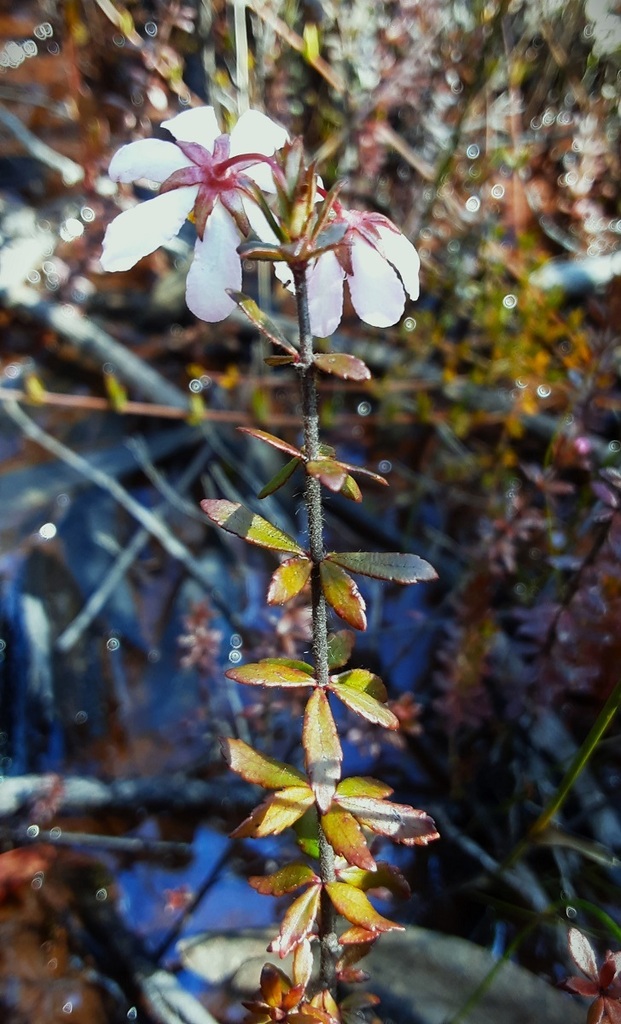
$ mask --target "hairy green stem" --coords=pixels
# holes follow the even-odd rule
[[[323,529],[323,514],[321,486],[316,478],[306,475],[305,500],[308,524],[309,545],[311,561],[312,646],[316,677],[321,686],[326,686],[329,680],[327,608],[321,585],[320,564],[325,555]],[[297,305],[300,342],[300,361],[297,365],[301,389],[305,454],[309,460],[316,460],[320,453],[318,401],[312,334],[310,323],[305,264],[293,268]],[[336,931],[336,914],[324,888],[322,893],[319,934],[320,948],[320,987],[328,989],[334,997],[336,986],[336,963],[339,947]],[[320,874],[323,884],[335,881],[334,852],[319,823]]]

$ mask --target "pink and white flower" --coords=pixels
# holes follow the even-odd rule
[[[235,305],[225,289],[240,290],[242,278],[241,260],[237,250],[240,232],[247,233],[249,225],[244,205],[247,187],[253,182],[265,191],[274,191],[268,158],[288,140],[287,132],[258,111],[246,111],[228,135],[221,133],[212,107],[201,107],[185,111],[161,124],[175,137],[175,143],[154,139],[140,140],[122,147],[112,159],[108,173],[113,180],[126,183],[145,179],[161,183],[158,196],[121,213],[108,227],[104,238],[101,262],[106,271],[128,270],[140,259],[172,239],[192,213],[196,225],[197,241],[186,285],[186,304],[196,316],[208,322],[218,322],[227,317]]]

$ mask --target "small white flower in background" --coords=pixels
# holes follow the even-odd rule
[[[112,159],[108,173],[113,180],[126,183],[146,179],[161,183],[159,195],[119,214],[108,227],[104,238],[101,262],[106,271],[125,271],[176,235],[189,215],[193,213],[197,231],[194,258],[187,277],[186,304],[196,316],[208,322],[217,322],[226,318],[235,306],[225,289],[240,290],[242,278],[241,261],[237,249],[240,231],[247,233],[248,223],[244,207],[245,189],[252,181],[265,191],[274,191],[270,168],[260,157],[271,157],[288,139],[286,131],[260,112],[248,111],[242,115],[229,136],[221,133],[212,107],[201,107],[185,111],[162,124],[175,138],[175,143],[152,139],[136,141],[121,148]]]
[[[346,222],[348,226],[343,238],[337,247],[320,255],[308,271],[308,293],[310,320],[313,333],[321,337],[327,337],[335,331],[341,321],[343,306],[343,285],[346,280],[352,304],[358,316],[370,326],[382,328],[391,326],[398,322],[404,312],[406,293],[413,300],[418,298],[420,259],[413,245],[388,218],[373,212],[347,211],[335,203],[335,222]]]

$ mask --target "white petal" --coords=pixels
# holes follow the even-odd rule
[[[188,109],[168,120],[163,121],[161,125],[173,134],[175,138],[181,141],[197,143],[212,153],[214,141],[221,133],[213,108],[209,106]]]
[[[352,303],[359,317],[369,325],[377,327],[386,327],[397,323],[403,313],[405,301],[404,290],[395,271],[379,252],[362,238],[356,237],[353,242],[351,250],[353,277],[347,276]]]
[[[260,207],[253,201],[244,197],[242,201],[244,209],[252,229],[254,233],[261,241],[272,244],[278,244],[279,240]]]
[[[342,316],[343,302],[343,281],[345,274],[333,251],[328,251],[320,256],[307,273],[309,309],[312,333],[319,337],[326,337],[334,333],[340,322]]]
[[[405,288],[411,299],[416,300],[419,295],[419,281],[420,259],[416,250],[410,241],[400,232],[396,232],[378,225],[378,230],[382,248],[387,258],[396,269],[400,275]]]
[[[290,292],[294,292],[294,285],[293,274],[290,266],[284,262],[279,262],[274,264],[274,271],[277,278]]]
[[[106,231],[100,261],[105,271],[122,271],[128,269],[144,256],[152,252],[177,234],[193,207],[198,191],[198,186],[177,189],[151,199],[123,212],[111,222]]]
[[[175,144],[155,139],[144,139],[124,146],[113,156],[109,169],[109,176],[112,180],[126,183],[142,179],[146,179],[162,183],[175,171],[192,164]]]
[[[241,259],[236,250],[239,243],[239,235],[233,220],[218,201],[207,221],[203,240],[197,240],[194,259],[187,277],[186,292],[186,301],[189,308],[196,316],[205,321],[215,323],[224,319],[235,309],[235,304],[224,289],[240,290],[242,281]]]
[[[238,156],[247,153],[258,153],[269,156],[284,145],[288,138],[286,130],[272,121],[265,115],[258,111],[248,109],[239,119],[231,133],[231,143],[230,156]],[[245,171],[257,184],[263,191],[275,192],[270,168],[264,164],[257,164]]]

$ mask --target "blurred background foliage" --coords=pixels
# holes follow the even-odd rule
[[[323,383],[324,437],[347,458],[388,476],[390,491],[369,488],[362,507],[327,498],[327,530],[334,547],[414,550],[437,566],[439,583],[404,593],[369,585],[370,627],[357,643],[354,660],[382,673],[404,727],[397,740],[343,721],[350,769],[385,777],[399,796],[433,813],[444,838],[427,851],[398,855],[415,897],[390,915],[476,941],[502,955],[526,927],[529,939],[511,948],[521,962],[554,981],[566,971],[564,921],[593,930],[603,947],[618,944],[619,869],[618,722],[599,741],[553,821],[532,832],[606,702],[617,703],[621,657],[621,413],[619,326],[621,307],[621,14],[608,0],[388,0],[252,0],[0,2],[0,233],[2,585],[0,752],[5,780],[30,778],[17,802],[0,786],[1,841],[13,860],[0,857],[0,924],[5,948],[26,920],[36,941],[60,944],[66,969],[56,984],[81,991],[78,1020],[112,1020],[123,1000],[84,967],[94,959],[127,995],[137,983],[100,952],[122,928],[154,958],[174,963],[175,938],[215,927],[264,924],[271,912],[246,892],[239,876],[261,870],[275,851],[224,840],[249,796],[223,777],[216,736],[240,734],[279,758],[298,756],[291,705],[237,693],[222,678],[226,665],[268,654],[299,655],[309,644],[304,604],[268,611],[263,603],[271,559],[205,527],[197,503],[206,493],[265,507],[283,528],[301,533],[299,483],[260,504],[252,498],[281,462],[233,430],[238,423],[265,425],[295,443],[299,438],[294,379],[264,366],[264,342],[236,315],[216,326],[195,322],[184,308],[183,293],[193,228],[125,274],[103,275],[98,260],[103,230],[117,212],[151,192],[112,184],[105,174],[113,151],[132,139],[164,135],[159,123],[189,105],[212,104],[225,128],[248,106],[260,108],[304,139],[328,186],[344,178],[344,202],[388,214],[417,245],[422,261],[421,298],[389,332],[368,329],[347,312],[331,347],[361,355],[374,371],[369,385]],[[0,955],[0,972],[22,979],[4,1010],[15,1019],[54,1021],[57,1011],[14,953]],[[264,271],[249,265],[245,287],[290,335],[295,328],[292,301]],[[103,781],[109,803],[72,796],[67,779]],[[101,925],[102,907],[114,904],[119,917]],[[113,786],[124,780],[137,787],[125,800]],[[205,787],[190,801],[191,782]]]

